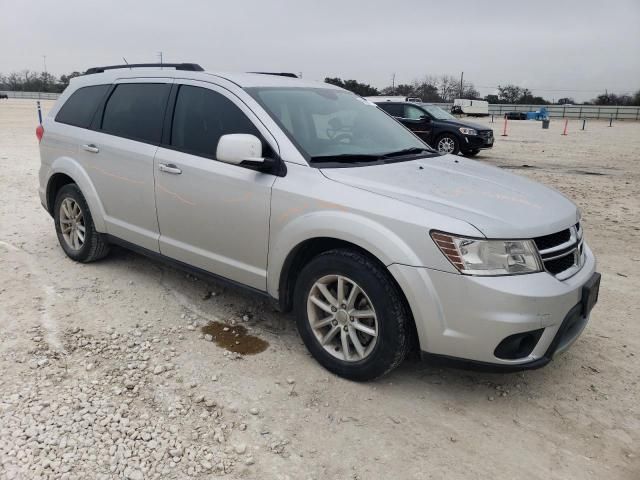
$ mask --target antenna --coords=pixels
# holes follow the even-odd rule
[[[160,65],[162,69],[163,59],[163,52],[161,51],[159,51],[157,55],[158,55],[160,60]]]
[[[125,62],[126,65],[130,65],[129,64],[125,57],[122,57],[124,62]]]

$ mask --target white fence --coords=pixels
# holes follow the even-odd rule
[[[508,104],[489,104],[489,114],[501,117],[508,112],[532,112],[540,110],[542,108],[546,108],[550,118],[598,119],[609,120],[627,120],[636,121],[640,120],[640,106],[607,106],[585,105],[530,105]],[[450,112],[452,104],[448,103],[438,103],[434,104]]]
[[[9,91],[0,91],[0,94],[6,95],[10,98],[32,99],[49,100],[56,100],[60,95],[59,93],[37,92],[10,91]]]
[[[546,108],[551,118],[561,118],[619,120],[623,120],[640,121],[640,106],[606,106],[584,105],[529,105],[507,104],[489,104],[489,114],[501,117],[508,112],[531,112]],[[0,94],[5,94],[10,98],[14,98],[51,100],[55,100],[59,97],[60,93],[33,92],[11,91],[0,91]],[[433,103],[450,112],[452,104],[448,103]]]

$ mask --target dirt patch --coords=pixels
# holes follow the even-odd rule
[[[220,322],[211,322],[200,329],[206,335],[211,335],[213,341],[219,346],[229,351],[245,355],[253,355],[265,351],[269,345],[265,340],[249,334],[245,327],[240,325],[230,326]]]

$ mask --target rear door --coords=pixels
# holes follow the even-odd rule
[[[93,130],[85,130],[80,146],[80,154],[105,210],[105,221],[107,233],[132,243],[157,252],[159,232],[155,203],[153,159],[161,139],[164,115],[173,79],[149,79],[138,78],[117,81],[94,119]]]
[[[266,290],[266,277],[271,189],[276,177],[247,167],[220,162],[215,157],[218,141],[223,134],[246,133],[262,137],[265,156],[273,155],[277,147],[275,140],[252,112],[234,95],[225,89],[206,82],[181,80],[176,83],[172,97],[176,97],[173,110],[167,113],[168,128],[155,159],[156,195],[157,210],[160,232],[160,251],[164,255],[260,290]]]

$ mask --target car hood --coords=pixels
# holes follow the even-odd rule
[[[472,128],[478,131],[488,130],[492,130],[491,128],[484,125],[472,122],[457,120],[452,120],[438,119],[437,122],[455,127],[461,127]]]
[[[578,221],[578,210],[574,203],[557,191],[525,178],[479,162],[451,155],[381,165],[347,168],[327,168],[320,171],[331,180],[405,202],[437,213],[464,221],[472,225],[489,238],[531,238],[556,232],[567,228]],[[440,228],[436,224],[431,228]]]

